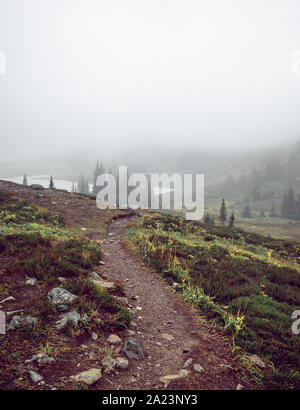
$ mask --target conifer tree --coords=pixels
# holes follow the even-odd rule
[[[223,198],[220,209],[220,213],[219,218],[222,225],[224,225],[227,219],[227,211],[225,202],[224,198]]]
[[[23,176],[23,184],[24,186],[28,186],[27,177],[25,173]]]
[[[249,203],[247,203],[244,210],[242,214],[242,217],[247,218],[252,218],[252,216],[250,208]]]
[[[205,213],[207,214],[204,216],[204,223],[209,224],[211,224],[211,218],[209,213]]]
[[[276,214],[274,202],[273,201],[270,213],[270,217],[276,217]]]
[[[229,228],[233,228],[233,226],[234,228],[235,218],[233,211],[229,219],[229,225],[228,223]]]
[[[55,188],[54,187],[54,181],[52,176],[50,176],[49,187],[51,189]]]

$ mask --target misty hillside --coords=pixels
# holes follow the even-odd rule
[[[133,408],[146,404],[201,405],[203,390],[300,390],[300,2],[294,0],[7,0],[0,1],[0,390],[96,390],[97,396],[86,394],[84,404],[117,405]]]

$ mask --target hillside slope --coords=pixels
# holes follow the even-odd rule
[[[143,221],[134,224],[128,233],[128,237],[143,260],[157,271],[189,302],[218,329],[231,338],[231,346],[237,357],[247,364],[253,361],[253,355],[259,355],[263,360],[261,373],[254,371],[256,377],[266,388],[299,388],[300,338],[292,332],[292,313],[298,310],[300,305],[300,245],[296,243],[272,239],[240,230],[218,227],[211,225],[200,225],[187,222],[182,219],[158,214],[153,214],[144,217]]]
[[[267,244],[268,238],[245,236],[242,243],[247,249],[241,250],[241,238],[229,238],[234,232],[213,232],[175,218],[152,214],[151,216],[121,211],[101,211],[96,208],[95,201],[87,197],[56,190],[37,190],[5,182],[0,182],[0,306],[7,316],[8,332],[2,336],[0,353],[1,363],[0,389],[158,389],[163,388],[224,389],[272,387],[297,388],[296,366],[298,339],[290,337],[287,329],[290,325],[289,310],[298,304],[298,278],[295,274],[299,260],[299,249],[293,244],[287,247],[281,241]],[[252,260],[258,260],[259,253],[261,262],[266,256],[273,268],[274,282],[278,281],[278,269],[282,269],[286,279],[284,297],[289,300],[278,302],[275,292],[267,307],[272,331],[278,325],[277,346],[271,343],[269,351],[259,346],[260,337],[267,346],[266,334],[275,337],[270,330],[262,327],[263,317],[256,323],[264,332],[255,340],[256,335],[246,333],[251,346],[246,345],[244,332],[248,330],[247,313],[242,298],[258,296],[262,290],[238,270],[242,260],[251,267]],[[250,354],[256,352],[263,358],[266,367],[262,369]],[[232,258],[237,258],[238,264],[227,265],[227,251]],[[272,370],[272,362],[281,372],[275,381]],[[149,269],[134,253],[135,249],[154,270]],[[199,265],[198,251],[201,242],[204,252]],[[241,300],[237,311],[231,302],[237,298]],[[275,247],[274,254],[264,254],[263,248],[270,249]],[[276,347],[281,355],[273,360],[272,353]],[[253,349],[251,336],[257,343],[257,350]],[[92,385],[86,384],[86,377],[92,378]],[[246,239],[254,241],[252,250]],[[280,293],[279,286],[269,288]],[[86,370],[90,373],[73,378]],[[44,379],[35,379],[35,372]],[[214,320],[211,325],[204,316]],[[59,299],[64,288],[64,300]],[[162,272],[168,282],[160,278]],[[261,285],[268,286],[266,279]],[[191,263],[194,267],[191,275]]]

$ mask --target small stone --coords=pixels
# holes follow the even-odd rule
[[[199,372],[197,373],[201,373],[205,371],[205,369],[199,364],[193,364],[193,367],[194,371]]]
[[[58,277],[58,281],[61,283],[65,282],[66,280],[66,278],[62,277]]]
[[[13,318],[12,319],[8,325],[7,329],[9,330],[13,330],[17,328],[25,327],[29,327],[35,325],[38,321],[38,319],[33,317],[27,316],[28,317],[20,316],[13,316]]]
[[[29,360],[26,360],[25,363],[31,363],[36,361],[37,362],[39,366],[43,366],[47,364],[49,364],[55,362],[55,359],[51,357],[44,353],[39,353],[35,355]]]
[[[110,373],[114,371],[115,368],[117,363],[116,360],[109,356],[105,356],[101,363],[104,368],[106,373]]]
[[[33,371],[32,372],[30,369],[29,374],[31,378],[34,383],[37,383],[43,380],[43,377],[37,373]]]
[[[129,325],[129,328],[131,329],[135,329],[139,326],[133,321],[131,321]]]
[[[91,334],[92,339],[95,341],[99,338],[98,337],[97,333],[93,332]]]
[[[34,278],[27,277],[27,279],[25,283],[27,285],[34,286],[37,281],[37,280],[38,279]]]
[[[194,359],[190,358],[185,362],[183,367],[185,368],[189,368],[192,364],[193,360]]]
[[[91,278],[91,282],[95,285],[99,287],[108,288],[106,289],[111,289],[115,287],[115,283],[113,282],[108,282],[100,280],[92,279]]]
[[[131,337],[129,337],[126,341],[124,346],[123,351],[127,356],[130,359],[135,359],[137,360],[144,359],[145,355],[145,352],[141,344],[135,339]]]
[[[101,280],[101,279],[97,272],[90,272],[88,275],[88,277],[96,279]]]
[[[164,376],[159,379],[160,382],[167,386],[173,381],[181,379],[187,376],[189,374],[183,373],[178,373],[180,374],[172,375],[168,375]]]
[[[128,305],[128,299],[127,297],[123,297],[115,296],[115,299],[122,304],[127,305]]]
[[[61,331],[61,330],[65,329],[68,325],[73,325],[71,326],[77,327],[78,325],[78,323],[81,318],[80,314],[76,311],[72,311],[70,312],[69,312],[60,316],[60,320],[58,320],[55,324],[56,329]]]
[[[67,290],[62,288],[55,288],[48,292],[48,299],[53,303],[57,305],[64,304],[69,304],[73,302],[77,297],[78,296],[74,295]]]
[[[96,358],[96,354],[93,352],[89,352],[89,359],[91,360],[95,360]]]
[[[17,313],[22,314],[22,311],[23,313],[24,309],[19,309],[21,310],[10,311],[6,312],[6,314],[9,318],[9,316],[13,316],[17,314]]]
[[[220,364],[219,367],[228,369],[233,370],[234,370],[232,366],[225,364]]]
[[[88,346],[84,344],[82,344],[81,343],[80,348],[84,350],[88,349]]]
[[[250,358],[251,362],[261,368],[265,368],[266,366],[262,359],[258,356],[254,354],[250,356]]]
[[[174,340],[174,337],[171,335],[167,333],[162,333],[160,336],[161,338],[167,341],[170,341]]]
[[[236,387],[236,390],[243,390],[244,387],[240,384],[239,383]]]
[[[87,384],[88,385],[92,385],[98,381],[102,376],[102,374],[101,369],[92,368],[92,369],[85,371],[80,373],[75,376],[71,376],[71,378],[76,380],[78,382],[82,382]]]
[[[148,321],[147,321],[143,323],[142,323],[140,327],[140,330],[144,332],[149,334],[153,332],[154,330],[154,324],[152,322]]]
[[[122,343],[122,339],[118,336],[114,334],[111,334],[108,338],[107,340],[110,344],[115,345],[121,344]]]
[[[122,357],[117,357],[116,360],[116,367],[120,369],[125,370],[127,369],[129,365],[129,361],[126,359]]]

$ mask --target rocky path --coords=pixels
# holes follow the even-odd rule
[[[148,354],[145,359],[137,361],[132,358],[128,370],[120,373],[114,377],[103,377],[100,389],[160,389],[167,386],[160,379],[166,375],[177,375],[184,369],[184,365],[188,359],[193,359],[192,364],[185,368],[184,372],[187,376],[168,385],[168,389],[179,388],[218,389],[236,389],[241,380],[241,375],[233,359],[228,347],[220,335],[215,334],[204,319],[199,319],[172,289],[147,267],[137,260],[135,256],[122,245],[122,236],[128,222],[128,218],[118,220],[111,224],[108,236],[102,243],[101,247],[104,253],[104,263],[102,271],[107,278],[122,282],[133,313],[133,322],[130,330],[126,331],[126,335],[120,336],[131,336],[140,342]]]

